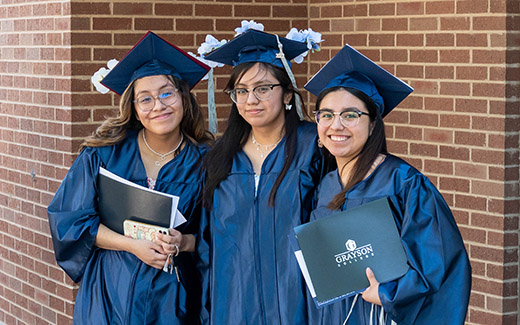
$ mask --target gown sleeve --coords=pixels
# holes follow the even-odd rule
[[[93,148],[87,148],[82,151],[73,164],[56,193],[48,208],[49,224],[56,258],[57,262],[74,282],[79,282],[92,253],[100,222],[99,216],[96,210],[97,204],[96,184],[99,165],[99,159]]]
[[[401,238],[408,257],[410,269],[404,276],[394,281],[379,284],[379,295],[385,311],[390,314],[392,319],[398,323],[409,324],[425,321],[439,320],[449,316],[448,322],[453,324],[463,323],[466,313],[465,307],[469,299],[471,270],[462,239],[450,209],[438,191],[425,176],[421,175],[415,177],[410,186],[405,188],[406,193],[401,193],[391,199],[395,207],[400,207],[402,216]]]
[[[197,265],[197,269],[202,287],[201,302],[201,311],[200,316],[201,324],[209,324],[210,296],[210,274],[209,270],[210,256],[211,251],[210,246],[211,241],[209,219],[209,211],[203,207],[201,215],[199,231],[196,237],[196,251],[198,256]]]

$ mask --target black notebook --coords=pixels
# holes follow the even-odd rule
[[[123,227],[124,220],[128,219],[169,228],[174,228],[186,221],[184,217],[177,209],[179,197],[172,195],[152,190],[148,188],[138,185],[116,175],[101,167],[100,166],[98,184],[98,195],[99,199],[98,204],[101,221],[101,223],[120,234],[124,234]]]
[[[322,306],[363,291],[369,286],[365,271],[367,267],[371,268],[377,280],[381,283],[387,282],[398,278],[405,274],[409,268],[405,252],[387,199],[384,198],[301,225],[294,228],[296,240],[292,242],[296,246],[295,253],[311,294],[317,306]]]

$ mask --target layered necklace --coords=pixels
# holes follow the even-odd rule
[[[283,137],[280,137],[280,138],[277,142],[273,144],[265,145],[258,143],[255,138],[253,132],[251,132],[252,143],[256,145],[256,148],[257,150],[260,154],[260,158],[263,159],[264,159],[265,155],[264,152],[267,153],[268,153],[273,149],[279,144]]]
[[[145,132],[143,129],[142,136],[143,134],[143,139],[146,146],[149,150],[160,158],[159,160],[155,160],[155,165],[158,167],[163,163],[167,156],[175,152],[181,145],[183,141],[184,137],[182,132],[179,134],[181,134],[181,138],[179,142],[176,147],[172,150],[164,154],[161,154],[152,149],[147,142],[145,134]]]

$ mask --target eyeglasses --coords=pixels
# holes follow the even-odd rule
[[[324,127],[330,126],[333,122],[336,115],[339,115],[341,123],[344,127],[353,127],[357,125],[361,116],[364,115],[371,116],[367,113],[356,110],[350,110],[339,112],[334,112],[327,109],[322,109],[324,110],[313,111],[317,124]]]
[[[163,105],[168,106],[172,105],[176,102],[178,89],[172,89],[167,89],[163,90],[160,94],[156,96],[152,96],[148,95],[142,96],[133,101],[138,107],[141,111],[145,113],[150,111],[154,108],[156,104],[156,100],[159,100]]]
[[[242,104],[246,103],[249,95],[249,92],[252,91],[254,95],[258,100],[263,101],[270,99],[272,92],[273,88],[277,86],[281,86],[281,84],[269,84],[267,85],[260,85],[255,87],[251,89],[241,88],[236,88],[231,90],[227,92],[230,96],[232,100],[235,104]]]

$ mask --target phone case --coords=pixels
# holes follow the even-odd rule
[[[125,220],[123,224],[124,231],[124,235],[136,239],[144,239],[152,241],[155,239],[156,233],[169,234],[169,229],[164,227],[157,226],[136,221],[130,220]]]

